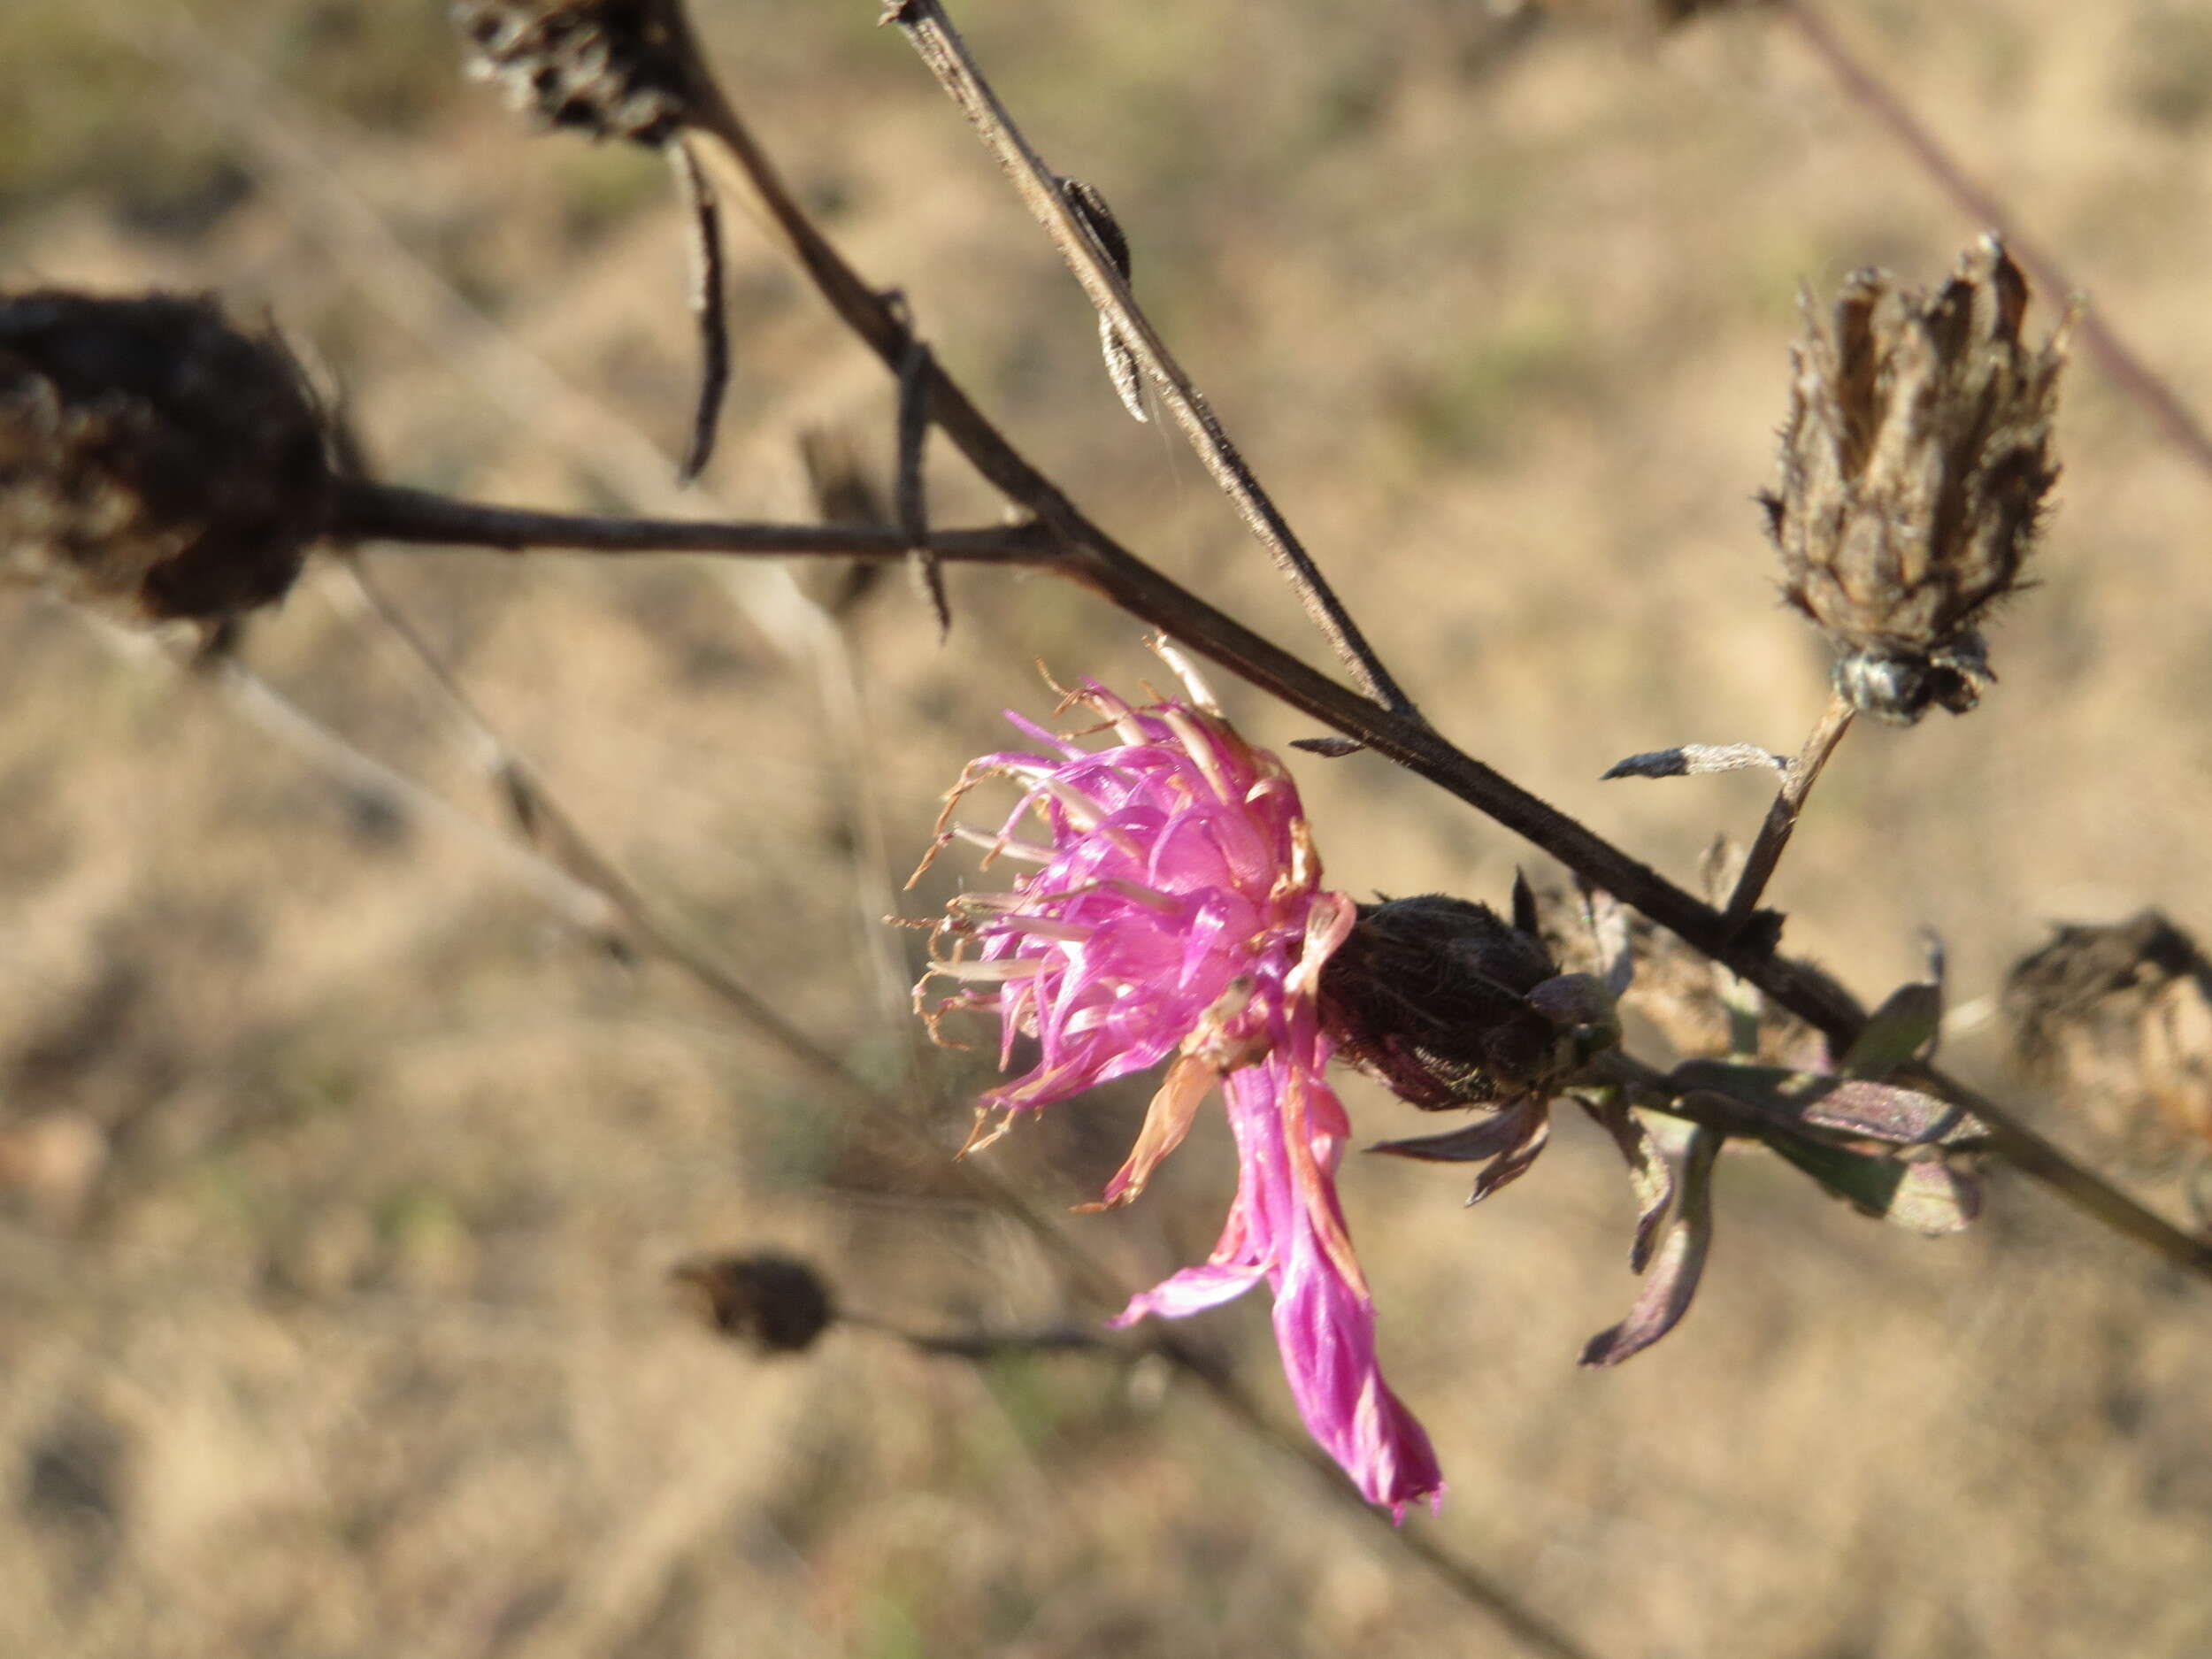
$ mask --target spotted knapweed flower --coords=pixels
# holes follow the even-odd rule
[[[1278,757],[1241,740],[1185,662],[1164,646],[1190,696],[1136,707],[1092,681],[1063,701],[1100,717],[1090,733],[1064,737],[1010,713],[1041,751],[991,753],[970,764],[951,794],[932,856],[957,838],[1033,867],[1007,892],[964,894],[951,901],[916,1002],[933,1028],[950,1010],[995,1011],[1002,1022],[1001,1065],[1010,1069],[1019,1041],[1033,1040],[1037,1059],[1026,1074],[981,1096],[971,1150],[1002,1134],[1013,1118],[1172,1058],[1130,1156],[1094,1210],[1135,1199],[1218,1084],[1238,1148],[1240,1182],[1212,1256],[1134,1297],[1115,1323],[1187,1316],[1227,1302],[1264,1279],[1273,1294],[1273,1325],[1293,1397],[1309,1430],[1371,1502],[1392,1509],[1441,1494],[1442,1479],[1426,1434],[1382,1379],[1376,1355],[1374,1302],[1356,1258],[1333,1182],[1350,1124],[1324,1071],[1335,1046],[1320,1025],[1317,992],[1321,969],[1356,920],[1351,899],[1326,889],[1296,789]],[[995,833],[949,823],[972,787],[997,776],[1023,786],[1021,802]],[[964,988],[928,1006],[928,987],[941,977]],[[1113,741],[1094,750],[1077,739],[1102,733]]]

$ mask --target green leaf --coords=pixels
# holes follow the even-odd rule
[[[1904,1064],[1931,1054],[1939,1031],[1943,1010],[1943,995],[1939,985],[1918,981],[1899,987],[1878,1009],[1843,1056],[1838,1069],[1847,1077],[1872,1079],[1886,1077]]]
[[[1971,1174],[1939,1160],[1912,1162],[1864,1155],[1810,1142],[1777,1138],[1766,1142],[1783,1157],[1863,1212],[1926,1236],[1940,1236],[1962,1230],[1978,1217],[1980,1206],[1980,1184]]]

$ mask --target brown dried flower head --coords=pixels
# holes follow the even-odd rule
[[[0,297],[0,580],[33,583],[130,619],[218,618],[274,602],[288,589],[329,516],[332,486],[322,419],[294,357],[273,337],[252,338],[232,327],[214,301],[199,296],[98,297],[55,289]]]
[[[1934,294],[1897,286],[1886,273],[1864,269],[1846,280],[1829,330],[1807,309],[1805,336],[1793,348],[1793,380],[1777,488],[1762,498],[1785,569],[1785,596],[1826,634],[1838,651],[1835,687],[1859,710],[1900,725],[1915,722],[1934,703],[1959,714],[1972,708],[1992,676],[1978,623],[2016,584],[2057,467],[2050,453],[2056,383],[2064,361],[2063,326],[2039,349],[2023,346],[2020,329],[2029,295],[2024,277],[1994,236],[1985,236]]]
[[[1575,1040],[1580,1025],[1610,1019],[1609,999],[1579,997],[1580,975],[1563,982],[1540,938],[1481,904],[1439,894],[1360,906],[1357,923],[1322,972],[1320,986],[1322,1024],[1345,1056],[1410,1103],[1426,1110],[1458,1109],[1550,1094],[1548,1085],[1587,1056]]]
[[[2193,1141],[2212,1141],[2212,967],[2190,937],[2154,910],[2102,926],[2062,926],[2050,943],[2016,963],[2008,976],[2002,1003],[2012,1026],[2015,1056],[2022,1069],[2076,1110],[2112,1151],[2147,1166],[2166,1164]]]
[[[808,1348],[835,1319],[834,1304],[827,1286],[809,1264],[795,1259],[764,1253],[743,1256],[704,1256],[687,1260],[670,1271],[670,1279],[703,1320],[719,1333],[768,1354],[795,1353]]]
[[[582,128],[595,138],[621,137],[656,149],[665,143],[685,121],[690,104],[692,41],[679,0],[455,0],[451,16],[470,44],[466,67],[472,77],[498,83],[511,106],[556,127]]]

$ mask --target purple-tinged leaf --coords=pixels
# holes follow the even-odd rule
[[[1599,1099],[1582,1099],[1585,1110],[1609,1133],[1627,1165],[1639,1213],[1630,1256],[1632,1271],[1644,1273],[1659,1237],[1659,1228],[1675,1193],[1674,1171],[1641,1119],[1616,1095],[1609,1093]]]
[[[1962,1108],[1938,1097],[1896,1086],[1785,1069],[1698,1059],[1680,1064],[1668,1076],[1667,1086],[1678,1098],[1696,1094],[1717,1095],[1775,1130],[1819,1129],[1903,1146],[1932,1145],[1981,1136],[1987,1129]]]
[[[1540,1107],[1534,1113],[1522,1140],[1514,1148],[1498,1156],[1480,1171],[1466,1202],[1470,1207],[1486,1199],[1525,1172],[1543,1150],[1548,1140],[1550,1120],[1548,1108]]]
[[[1376,1144],[1368,1151],[1433,1162],[1487,1162],[1468,1202],[1478,1202],[1525,1171],[1547,1144],[1549,1126],[1548,1102],[1525,1096],[1488,1117],[1447,1133]]]
[[[1712,1225],[1711,1180],[1715,1161],[1724,1137],[1701,1126],[1691,1137],[1678,1179],[1676,1212],[1632,1310],[1622,1322],[1589,1340],[1578,1361],[1585,1366],[1617,1365],[1660,1340],[1679,1323],[1694,1295],[1709,1248]]]

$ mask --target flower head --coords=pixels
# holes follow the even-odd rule
[[[997,752],[971,763],[950,796],[937,849],[961,838],[1033,867],[1007,892],[956,897],[936,934],[939,951],[916,996],[933,1029],[948,1010],[986,1010],[1000,1016],[1002,1066],[1011,1066],[1018,1038],[1035,1041],[1038,1058],[1028,1072],[983,1096],[971,1149],[995,1138],[1015,1117],[1171,1058],[1134,1148],[1094,1209],[1131,1201],[1187,1133],[1202,1101],[1219,1084],[1239,1152],[1240,1187],[1213,1256],[1134,1298],[1116,1323],[1186,1316],[1224,1302],[1265,1279],[1274,1296],[1274,1326],[1294,1397],[1308,1428],[1372,1501],[1393,1508],[1440,1494],[1442,1482],[1426,1435],[1382,1379],[1375,1355],[1374,1311],[1333,1186],[1350,1125],[1324,1072],[1333,1048],[1317,1010],[1319,972],[1356,919],[1348,897],[1326,889],[1294,785],[1277,757],[1242,741],[1185,664],[1161,648],[1187,681],[1192,701],[1157,700],[1139,709],[1091,681],[1063,703],[1092,710],[1114,741],[1094,750],[1010,714],[1044,752]],[[995,833],[947,825],[967,791],[995,775],[1021,783],[1023,799]],[[930,981],[943,977],[965,987],[931,1008],[923,1005]]]

